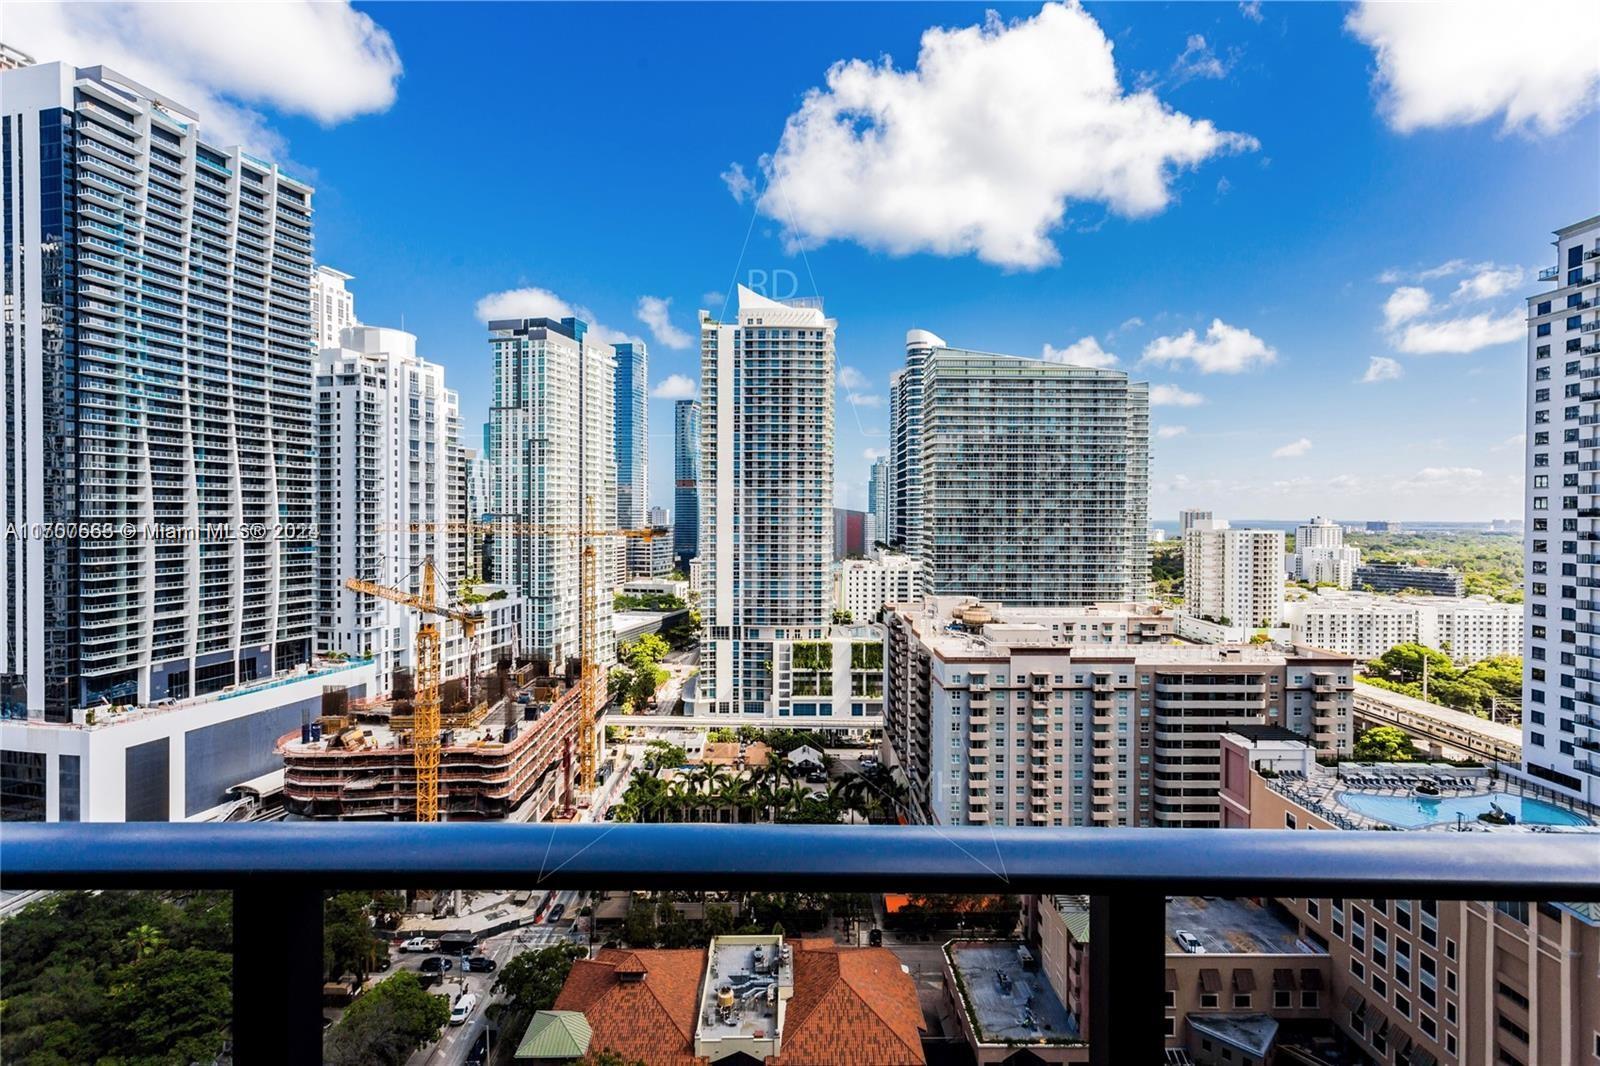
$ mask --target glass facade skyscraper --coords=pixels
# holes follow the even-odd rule
[[[586,340],[587,324],[574,318],[491,320],[488,326],[496,371],[490,427],[490,452],[495,468],[493,563],[496,580],[520,591],[526,600],[523,650],[558,673],[580,655],[580,529],[608,525],[617,510],[612,413],[614,357],[611,345]],[[599,537],[595,613],[597,641],[595,660],[604,667],[616,658],[610,581],[621,563],[619,537]]]
[[[698,400],[677,400],[674,407],[674,487],[673,552],[676,565],[687,575],[689,562],[698,556],[700,527],[699,486],[701,463],[701,409]]]
[[[818,301],[773,301],[740,287],[738,309],[731,321],[718,321],[702,313],[702,374],[701,561],[704,568],[702,608],[709,639],[703,646],[696,701],[706,713],[785,714],[791,693],[784,690],[790,641],[819,641],[827,636],[831,618],[829,575],[832,560],[835,322],[825,316]]]
[[[1136,599],[1146,594],[1148,582],[1147,508],[1149,444],[1148,386],[1120,372],[949,348],[932,335],[914,330],[907,343],[907,366],[897,381],[895,458],[900,496],[894,497],[892,523],[922,562],[925,593],[970,595],[1019,605],[1072,606]]]
[[[48,63],[4,72],[0,140],[4,206],[4,451],[7,522],[76,524],[78,536],[7,538],[2,559],[6,607],[0,635],[11,712],[65,719],[73,707],[196,696],[291,669],[311,658],[315,573],[311,188],[267,161],[204,141],[198,115],[108,68]]]
[[[648,402],[647,349],[645,343],[636,341],[616,344],[613,396],[614,426],[614,446],[617,475],[617,520],[619,528],[633,530],[645,528],[648,502]]]

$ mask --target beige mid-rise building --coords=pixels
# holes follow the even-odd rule
[[[1232,625],[1269,628],[1282,624],[1285,582],[1285,536],[1281,530],[1232,528],[1225,519],[1196,519],[1183,532],[1184,587],[1185,611],[1208,620]]]
[[[1341,752],[1350,748],[1353,662],[1348,656],[1282,645],[1184,645],[1171,643],[1171,617],[1148,605],[1101,605],[1091,608],[1015,608],[952,597],[935,597],[887,613],[886,749],[907,775],[915,815],[932,824],[1163,826],[1218,826],[1219,738],[1240,723],[1274,725],[1293,730],[1324,751]]]
[[[1577,1066],[1600,1063],[1600,905],[1556,902],[1314,898],[1278,900],[1292,916],[1302,937],[1329,954],[1333,1021],[1360,1052],[1376,1062],[1455,1066]],[[1329,831],[1353,825],[1349,775],[1339,784],[1306,753],[1299,771],[1286,774],[1282,751],[1263,752],[1256,738],[1232,735],[1223,740],[1225,823],[1237,827]],[[1593,847],[1592,827],[1566,826],[1575,846]],[[1528,832],[1523,825],[1486,830],[1507,833]],[[1450,823],[1415,831],[1453,831]]]

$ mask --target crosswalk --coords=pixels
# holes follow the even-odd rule
[[[507,936],[512,946],[512,954],[530,950],[535,950],[557,944],[570,941],[575,930],[573,923],[564,922],[554,925],[526,926]]]

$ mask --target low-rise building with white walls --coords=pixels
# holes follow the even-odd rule
[[[880,611],[885,605],[911,602],[921,594],[921,563],[914,556],[874,549],[866,559],[844,559],[833,564],[833,604],[835,609],[848,611],[855,621],[875,621]]]
[[[201,821],[222,818],[243,798],[241,787],[281,773],[284,764],[276,749],[276,741],[322,715],[326,701],[360,700],[373,694],[375,666],[368,661],[318,662],[299,673],[176,702],[142,707],[78,710],[70,722],[23,719],[0,720],[0,759],[6,766],[2,821]]]
[[[1355,570],[1360,564],[1360,550],[1343,544],[1344,527],[1324,517],[1319,516],[1296,528],[1296,550],[1288,557],[1288,571],[1293,580],[1314,584],[1330,584],[1345,589],[1352,588]]]
[[[1457,662],[1468,663],[1499,655],[1522,654],[1522,605],[1501,603],[1487,597],[1390,596],[1356,591],[1321,589],[1292,596],[1285,604],[1285,618],[1294,641],[1367,659],[1375,658],[1401,643],[1416,643],[1448,653]]]
[[[1285,588],[1284,562],[1285,536],[1282,530],[1231,528],[1226,520],[1196,518],[1188,525],[1183,534],[1185,612],[1218,623],[1269,628],[1281,623]]]

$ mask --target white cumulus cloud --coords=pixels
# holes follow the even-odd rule
[[[1294,458],[1305,455],[1312,448],[1312,442],[1307,438],[1303,437],[1281,446],[1273,451],[1271,455],[1273,459]]]
[[[476,316],[483,322],[499,319],[542,317],[556,319],[571,317],[585,322],[589,326],[588,339],[607,344],[640,341],[638,337],[602,324],[588,308],[570,303],[550,290],[536,287],[525,287],[487,294],[476,303]]]
[[[1238,5],[1241,15],[1251,21],[1258,23],[1263,21],[1261,0],[1241,0]]]
[[[1104,351],[1094,337],[1086,336],[1062,349],[1057,349],[1047,343],[1043,346],[1042,357],[1044,361],[1096,368],[1107,368],[1117,363],[1117,358],[1114,354]]]
[[[684,349],[690,346],[691,338],[688,333],[672,324],[670,320],[670,309],[671,299],[646,295],[639,298],[636,307],[635,316],[649,328],[655,340],[669,349]]]
[[[693,379],[681,374],[673,374],[657,383],[650,393],[652,398],[674,400],[695,398],[698,394],[698,385]]]
[[[1514,311],[1499,315],[1487,312],[1469,316],[1411,323],[1393,337],[1392,342],[1397,350],[1412,354],[1464,354],[1494,345],[1507,343],[1524,338],[1527,328],[1523,314]]]
[[[1215,318],[1202,339],[1192,328],[1176,336],[1163,336],[1152,341],[1144,350],[1142,361],[1165,364],[1191,362],[1201,373],[1238,373],[1254,366],[1272,364],[1276,359],[1276,351],[1247,329],[1227,324]]]
[[[719,175],[736,203],[742,204],[754,194],[754,182],[746,173],[740,163],[732,162],[728,169]]]
[[[1458,302],[1466,302],[1493,298],[1511,291],[1522,283],[1524,276],[1523,269],[1516,267],[1506,267],[1484,266],[1471,276],[1460,281],[1451,298]]]
[[[1427,290],[1413,286],[1402,286],[1394,290],[1385,302],[1384,309],[1385,324],[1391,328],[1429,312],[1433,300]]]
[[[1472,0],[1458,3],[1361,3],[1347,16],[1346,28],[1375,51],[1375,84],[1381,113],[1392,128],[1405,134],[1426,128],[1474,124],[1498,117],[1503,131],[1524,130],[1545,135],[1557,133],[1594,108],[1600,97],[1600,23],[1591,0],[1543,0],[1523,5],[1495,0]]]
[[[1376,383],[1398,379],[1402,376],[1403,372],[1402,366],[1398,361],[1388,357],[1380,356],[1372,356],[1367,368],[1361,379],[1361,383]]]
[[[1170,439],[1185,435],[1188,431],[1188,427],[1183,425],[1168,425],[1157,428],[1157,437],[1160,439]]]
[[[1172,66],[1173,81],[1177,84],[1196,78],[1219,79],[1226,77],[1230,65],[1218,57],[1203,35],[1194,34],[1187,37],[1185,50],[1177,56]]]
[[[863,372],[852,366],[846,365],[839,368],[839,384],[847,390],[858,391],[870,387],[870,380]]]
[[[835,63],[787,121],[775,152],[762,160],[767,181],[758,201],[761,211],[785,226],[790,243],[807,248],[840,238],[894,254],[975,255],[983,261],[1014,269],[1036,269],[1059,261],[1052,237],[1073,201],[1100,202],[1117,214],[1135,218],[1160,212],[1170,203],[1172,176],[1222,153],[1255,149],[1256,140],[1170,109],[1152,91],[1125,91],[1118,76],[1111,44],[1096,21],[1075,2],[1047,5],[1034,17],[1007,21],[992,12],[982,26],[927,29],[914,69],[898,70],[887,57],[876,63],[855,59]],[[741,170],[732,169],[723,176],[737,199],[754,191]]]
[[[1196,393],[1186,391],[1177,385],[1153,385],[1149,392],[1149,401],[1152,406],[1167,406],[1190,407],[1204,403],[1204,397]]]
[[[282,158],[288,147],[259,108],[308,117],[327,126],[392,106],[403,67],[390,35],[368,14],[342,2],[283,1],[274,3],[192,4],[135,3],[77,4],[18,3],[7,5],[5,38],[41,62],[58,61],[79,65],[104,64],[198,112],[208,139],[227,145],[236,144]]]

